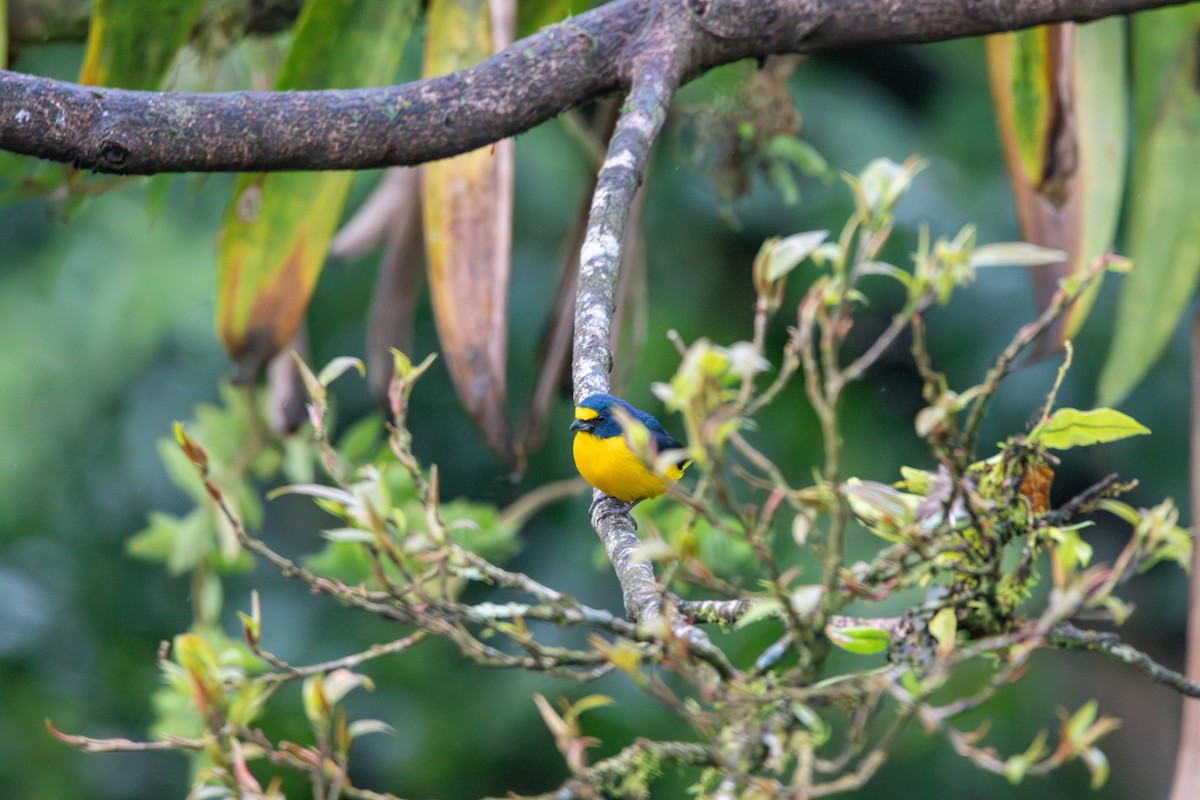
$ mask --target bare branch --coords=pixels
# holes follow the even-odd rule
[[[704,3],[616,1],[547,28],[471,68],[434,79],[385,88],[314,92],[197,94],[141,92],[98,88],[0,71],[0,149],[113,173],[148,174],[163,172],[358,169],[417,164],[465,152],[524,131],[586,100],[634,86],[633,65],[643,58],[647,45],[658,39],[690,43],[677,54],[681,81],[717,66],[746,58],[885,43],[916,43],[971,36],[1053,22],[1088,20],[1183,2],[1179,0],[992,0],[965,4],[956,0],[916,0],[904,4],[900,14],[890,0],[758,0],[710,0]]]
[[[1158,663],[1148,655],[1125,643],[1115,634],[1080,629],[1066,622],[1055,627],[1049,639],[1055,645],[1063,649],[1078,649],[1095,650],[1137,669],[1153,681],[1164,684],[1189,697],[1200,698],[1200,684]]]

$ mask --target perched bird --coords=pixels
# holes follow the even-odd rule
[[[612,411],[618,407],[643,424],[653,437],[657,452],[685,447],[668,433],[655,417],[610,394],[598,393],[585,398],[575,409],[575,419],[569,427],[574,432],[573,453],[576,466],[583,478],[596,489],[620,501],[624,505],[604,511],[603,516],[626,513],[640,501],[661,495],[666,491],[666,480],[678,480],[689,462],[685,460],[668,468],[663,475],[656,474],[627,445],[620,423]]]

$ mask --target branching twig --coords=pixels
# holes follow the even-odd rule
[[[1115,634],[1080,629],[1068,623],[1062,623],[1053,629],[1050,638],[1051,643],[1063,649],[1082,649],[1098,651],[1112,658],[1135,668],[1155,682],[1167,685],[1184,695],[1200,699],[1200,684],[1175,671],[1161,665],[1148,655],[1125,643]]]
[[[964,443],[963,453],[967,458],[973,452],[978,430],[989,402],[999,383],[1008,373],[1019,355],[1029,346],[1065,312],[1091,283],[1098,279],[1107,266],[1107,256],[1102,256],[1093,262],[1071,290],[1061,285],[1037,319],[1021,327],[988,371],[983,383],[983,390],[971,406],[963,429]]]
[[[681,742],[662,742],[639,739],[616,755],[592,765],[570,779],[557,789],[540,795],[527,797],[522,800],[594,800],[597,796],[596,787],[615,783],[639,770],[639,762],[650,756],[657,762],[664,762],[682,765],[710,765],[716,763],[716,757],[712,750],[704,745]]]

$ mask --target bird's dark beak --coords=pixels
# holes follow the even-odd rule
[[[589,430],[589,426],[587,422],[583,420],[575,419],[571,424],[569,430],[576,432],[585,432]]]

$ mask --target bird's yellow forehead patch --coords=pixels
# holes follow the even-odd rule
[[[583,407],[576,407],[574,412],[575,419],[585,421],[593,419],[598,416],[598,412],[594,409]]]

